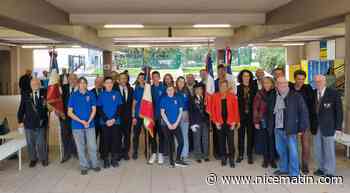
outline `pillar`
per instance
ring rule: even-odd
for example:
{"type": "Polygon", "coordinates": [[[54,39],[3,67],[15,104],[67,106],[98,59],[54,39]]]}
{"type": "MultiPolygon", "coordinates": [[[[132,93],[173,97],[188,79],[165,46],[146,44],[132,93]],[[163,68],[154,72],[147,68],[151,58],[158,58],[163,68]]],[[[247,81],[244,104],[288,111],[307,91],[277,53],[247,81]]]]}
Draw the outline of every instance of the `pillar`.
{"type": "Polygon", "coordinates": [[[111,74],[112,70],[112,52],[110,51],[103,51],[103,70],[104,76],[107,76],[111,74]]]}
{"type": "Polygon", "coordinates": [[[350,134],[350,15],[347,15],[345,18],[345,92],[344,103],[345,107],[344,112],[345,126],[344,131],[349,134],[350,134]]]}

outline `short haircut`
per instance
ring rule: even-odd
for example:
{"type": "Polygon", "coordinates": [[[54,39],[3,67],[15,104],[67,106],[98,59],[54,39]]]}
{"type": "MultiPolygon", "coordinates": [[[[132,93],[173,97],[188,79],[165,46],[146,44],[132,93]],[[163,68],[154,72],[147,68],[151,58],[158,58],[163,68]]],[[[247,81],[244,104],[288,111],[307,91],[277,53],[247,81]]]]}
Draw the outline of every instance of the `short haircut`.
{"type": "Polygon", "coordinates": [[[295,78],[299,75],[301,75],[305,77],[307,77],[307,76],[306,72],[300,69],[298,71],[297,69],[294,73],[294,78],[295,78]]]}
{"type": "Polygon", "coordinates": [[[225,68],[225,65],[221,64],[219,64],[217,68],[218,70],[222,68],[225,68]]]}
{"type": "Polygon", "coordinates": [[[104,81],[110,80],[113,81],[113,78],[110,76],[108,76],[104,78],[104,81]]]}
{"type": "Polygon", "coordinates": [[[153,76],[154,75],[159,75],[160,77],[160,75],[159,71],[153,71],[151,75],[153,76]]]}
{"type": "Polygon", "coordinates": [[[83,76],[79,78],[78,81],[79,83],[83,81],[87,84],[88,84],[88,83],[87,79],[83,76]]]}
{"type": "Polygon", "coordinates": [[[275,71],[282,71],[284,74],[285,72],[284,68],[280,67],[278,67],[276,68],[271,72],[275,73],[275,71]]]}

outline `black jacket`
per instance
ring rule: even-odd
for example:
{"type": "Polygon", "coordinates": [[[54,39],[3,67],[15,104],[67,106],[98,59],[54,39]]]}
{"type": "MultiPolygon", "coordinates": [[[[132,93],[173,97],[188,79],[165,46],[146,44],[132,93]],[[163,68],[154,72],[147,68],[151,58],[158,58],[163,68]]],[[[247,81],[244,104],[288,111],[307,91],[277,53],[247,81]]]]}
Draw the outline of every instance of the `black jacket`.
{"type": "MultiPolygon", "coordinates": [[[[335,89],[331,88],[326,88],[326,89],[320,102],[319,107],[319,113],[316,113],[316,126],[311,129],[312,134],[316,134],[320,128],[321,132],[322,130],[322,135],[325,136],[333,136],[335,133],[336,129],[340,129],[342,128],[343,118],[343,108],[341,98],[339,94],[335,89]]],[[[314,111],[316,112],[317,104],[317,92],[316,90],[314,94],[315,98],[315,107],[314,111]]]]}
{"type": "MultiPolygon", "coordinates": [[[[252,84],[251,88],[250,86],[248,101],[248,118],[252,120],[253,116],[253,102],[258,90],[257,86],[256,84],[252,84]]],[[[239,111],[241,119],[241,121],[243,120],[242,117],[246,114],[244,110],[244,90],[243,85],[238,85],[237,88],[237,94],[239,106],[239,111]]]]}
{"type": "Polygon", "coordinates": [[[127,85],[128,91],[128,96],[126,101],[122,94],[122,90],[121,92],[119,85],[116,85],[114,89],[121,93],[121,97],[122,95],[122,100],[123,104],[121,105],[119,109],[120,109],[119,113],[121,116],[122,120],[126,121],[131,120],[132,116],[132,112],[133,94],[133,88],[129,85],[127,85]]]}
{"type": "Polygon", "coordinates": [[[46,101],[46,96],[45,92],[41,89],[40,91],[39,89],[39,101],[37,105],[34,104],[34,100],[33,95],[32,93],[26,93],[22,96],[20,104],[17,115],[18,122],[20,123],[24,123],[24,127],[27,129],[46,128],[47,128],[48,124],[48,111],[46,101]]]}
{"type": "Polygon", "coordinates": [[[206,112],[206,108],[204,100],[204,96],[200,102],[198,99],[197,101],[195,96],[191,96],[193,97],[190,97],[189,114],[190,122],[190,126],[195,125],[199,125],[205,123],[205,124],[209,124],[209,116],[206,112]]]}
{"type": "Polygon", "coordinates": [[[19,86],[21,94],[22,95],[27,94],[31,92],[31,86],[30,84],[32,77],[31,75],[26,75],[28,74],[21,76],[19,82],[19,86]]]}
{"type": "Polygon", "coordinates": [[[291,89],[302,95],[305,102],[308,108],[309,114],[310,124],[310,128],[315,128],[316,124],[316,114],[314,104],[315,106],[315,101],[314,90],[309,84],[305,84],[302,86],[300,90],[296,90],[293,83],[291,84],[290,85],[290,89],[291,89]]]}
{"type": "MultiPolygon", "coordinates": [[[[284,99],[286,107],[284,111],[284,129],[288,135],[294,135],[300,132],[304,132],[306,128],[310,128],[309,115],[307,107],[305,102],[302,96],[298,93],[293,90],[290,90],[286,98],[284,99]]],[[[268,93],[267,98],[267,123],[269,132],[272,133],[275,128],[275,118],[274,111],[276,100],[277,95],[277,91],[273,90],[268,93]]]]}

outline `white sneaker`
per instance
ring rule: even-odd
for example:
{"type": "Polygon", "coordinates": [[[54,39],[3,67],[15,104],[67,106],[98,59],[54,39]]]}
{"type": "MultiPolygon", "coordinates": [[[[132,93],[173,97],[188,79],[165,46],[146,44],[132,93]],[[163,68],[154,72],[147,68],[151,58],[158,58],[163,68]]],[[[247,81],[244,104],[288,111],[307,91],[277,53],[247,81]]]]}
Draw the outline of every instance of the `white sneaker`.
{"type": "Polygon", "coordinates": [[[153,164],[156,160],[157,157],[155,153],[153,153],[150,158],[148,162],[149,164],[153,164]]]}
{"type": "Polygon", "coordinates": [[[162,153],[159,153],[158,156],[158,164],[163,164],[164,162],[164,158],[162,153]]]}

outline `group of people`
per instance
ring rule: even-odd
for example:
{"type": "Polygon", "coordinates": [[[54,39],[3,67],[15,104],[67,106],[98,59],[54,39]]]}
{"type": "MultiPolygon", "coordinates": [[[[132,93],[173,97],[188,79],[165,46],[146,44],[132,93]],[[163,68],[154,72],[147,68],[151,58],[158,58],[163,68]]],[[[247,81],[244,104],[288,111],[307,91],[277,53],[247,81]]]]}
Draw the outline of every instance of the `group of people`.
{"type": "MultiPolygon", "coordinates": [[[[313,134],[314,152],[317,169],[313,174],[331,176],[335,175],[336,161],[334,136],[337,129],[341,129],[343,120],[342,103],[339,93],[335,89],[326,87],[326,79],[322,74],[314,77],[316,89],[305,83],[306,73],[300,69],[294,73],[295,83],[287,82],[283,68],[274,68],[273,77],[265,76],[264,70],[258,69],[254,74],[248,70],[242,70],[238,75],[236,88],[227,77],[225,65],[218,65],[218,77],[215,81],[215,93],[208,99],[206,95],[207,73],[205,69],[200,71],[201,81],[196,81],[193,75],[180,76],[175,79],[171,74],[164,74],[161,82],[161,74],[157,71],[151,72],[151,92],[153,104],[155,125],[153,135],[147,135],[150,148],[149,164],[164,164],[167,157],[171,167],[184,167],[190,164],[190,157],[199,163],[210,161],[209,150],[210,132],[212,128],[213,145],[213,155],[224,166],[228,165],[233,168],[245,158],[245,150],[248,164],[254,164],[254,150],[258,141],[262,149],[263,159],[262,167],[277,168],[274,174],[295,176],[300,175],[300,170],[305,174],[309,173],[311,137],[313,134]],[[238,153],[236,158],[234,136],[236,131],[238,136],[238,153]],[[299,161],[298,140],[301,144],[302,157],[299,161]]],[[[129,160],[129,152],[134,160],[138,159],[140,135],[144,127],[143,119],[140,115],[140,108],[146,82],[144,72],[139,73],[134,84],[130,84],[128,71],[120,73],[112,72],[111,76],[97,77],[95,81],[95,88],[89,91],[87,79],[83,77],[78,78],[76,74],[63,72],[60,76],[61,92],[64,105],[65,116],[60,117],[61,135],[64,152],[62,164],[75,156],[80,160],[81,174],[86,175],[89,169],[100,172],[98,153],[103,163],[103,168],[118,167],[120,160],[129,160]]],[[[36,78],[23,77],[29,84],[19,86],[27,89],[21,93],[21,102],[18,114],[18,121],[25,129],[30,159],[30,167],[34,167],[39,159],[44,166],[48,166],[47,146],[45,136],[48,126],[48,113],[45,94],[40,87],[40,81],[36,78]]]]}

